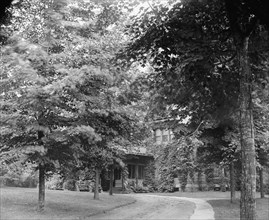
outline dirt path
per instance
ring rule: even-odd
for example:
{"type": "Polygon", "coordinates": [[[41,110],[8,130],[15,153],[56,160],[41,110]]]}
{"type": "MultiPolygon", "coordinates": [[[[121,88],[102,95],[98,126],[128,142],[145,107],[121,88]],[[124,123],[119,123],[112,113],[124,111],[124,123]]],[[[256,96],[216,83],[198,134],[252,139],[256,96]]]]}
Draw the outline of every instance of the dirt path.
{"type": "Polygon", "coordinates": [[[151,195],[139,194],[135,194],[133,195],[127,195],[134,197],[137,202],[128,206],[123,207],[115,209],[106,213],[95,215],[88,218],[89,219],[149,219],[181,219],[183,220],[190,219],[194,213],[197,205],[192,201],[187,201],[190,199],[183,199],[175,197],[167,197],[151,195]]]}

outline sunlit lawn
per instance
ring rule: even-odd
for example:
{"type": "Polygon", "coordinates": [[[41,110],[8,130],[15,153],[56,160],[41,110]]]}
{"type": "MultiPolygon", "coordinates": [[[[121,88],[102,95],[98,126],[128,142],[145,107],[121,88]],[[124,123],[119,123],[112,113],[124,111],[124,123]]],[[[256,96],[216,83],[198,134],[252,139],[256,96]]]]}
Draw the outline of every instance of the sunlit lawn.
{"type": "MultiPolygon", "coordinates": [[[[203,192],[179,192],[160,194],[159,195],[175,196],[180,197],[198,198],[203,199],[209,202],[213,208],[215,213],[215,219],[218,220],[230,220],[239,219],[240,215],[239,208],[239,204],[240,192],[236,191],[236,199],[235,203],[232,204],[230,201],[230,193],[229,191],[225,192],[213,191],[207,191],[203,192]]],[[[269,199],[267,194],[265,199],[260,199],[260,194],[258,193],[256,194],[257,214],[257,219],[260,220],[269,220],[269,199]]]]}
{"type": "MultiPolygon", "coordinates": [[[[100,193],[100,200],[93,200],[93,193],[85,192],[58,191],[48,190],[46,192],[46,210],[42,213],[37,212],[37,200],[38,194],[37,189],[17,188],[7,187],[9,188],[0,188],[0,194],[1,198],[0,209],[1,219],[8,219],[12,220],[19,219],[65,219],[83,219],[91,216],[97,213],[103,212],[118,207],[135,202],[134,198],[124,195],[117,194],[110,197],[107,193],[100,193]]],[[[214,210],[216,220],[224,220],[239,219],[239,192],[236,193],[236,200],[234,204],[231,204],[229,198],[231,192],[217,192],[210,191],[206,192],[186,192],[164,193],[157,193],[157,195],[196,198],[206,199],[212,206],[214,210]]],[[[264,199],[258,199],[259,195],[257,192],[257,210],[258,220],[269,220],[269,201],[268,197],[264,199]]]]}
{"type": "MultiPolygon", "coordinates": [[[[210,200],[208,201],[212,206],[214,210],[215,214],[215,219],[218,220],[231,220],[238,219],[240,218],[239,205],[239,199],[237,199],[233,204],[229,201],[231,200],[224,199],[221,199],[217,200],[210,200]]],[[[268,197],[263,199],[257,199],[256,201],[257,209],[256,207],[257,215],[257,219],[260,220],[269,220],[269,201],[268,197]]]]}
{"type": "Polygon", "coordinates": [[[60,191],[48,190],[46,192],[46,210],[42,213],[37,212],[37,200],[38,194],[37,189],[20,188],[14,187],[15,188],[8,187],[10,188],[1,188],[0,191],[1,201],[0,205],[1,209],[0,212],[1,216],[0,219],[21,219],[19,220],[26,219],[71,219],[82,219],[86,217],[90,217],[91,215],[113,209],[113,208],[128,204],[135,202],[133,198],[123,195],[116,195],[110,196],[106,193],[100,193],[100,200],[93,200],[93,193],[85,192],[60,191]]]}

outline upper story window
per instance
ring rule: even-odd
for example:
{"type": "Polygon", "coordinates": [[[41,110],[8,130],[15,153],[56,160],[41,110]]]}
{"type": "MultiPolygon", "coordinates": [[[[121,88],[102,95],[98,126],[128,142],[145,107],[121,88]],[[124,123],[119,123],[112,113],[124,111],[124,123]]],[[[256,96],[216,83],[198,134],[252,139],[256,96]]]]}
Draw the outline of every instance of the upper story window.
{"type": "Polygon", "coordinates": [[[170,142],[173,138],[174,136],[172,131],[168,129],[158,129],[154,131],[154,135],[155,141],[157,144],[164,144],[170,142]]]}

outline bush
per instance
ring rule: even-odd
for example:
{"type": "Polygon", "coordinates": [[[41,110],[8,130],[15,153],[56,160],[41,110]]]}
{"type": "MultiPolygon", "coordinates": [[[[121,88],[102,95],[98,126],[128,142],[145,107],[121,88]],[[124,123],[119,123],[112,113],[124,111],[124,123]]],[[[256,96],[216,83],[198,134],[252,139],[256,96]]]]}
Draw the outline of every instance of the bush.
{"type": "Polygon", "coordinates": [[[2,187],[6,185],[6,178],[2,176],[0,176],[0,187],[2,187]]]}
{"type": "Polygon", "coordinates": [[[150,185],[152,186],[156,185],[155,176],[155,170],[156,170],[155,166],[155,162],[153,161],[149,161],[145,167],[145,177],[143,183],[144,184],[148,186],[150,185]]]}
{"type": "Polygon", "coordinates": [[[63,179],[60,175],[56,174],[54,174],[47,180],[46,184],[46,188],[54,190],[62,190],[63,188],[63,179]]]}
{"type": "Polygon", "coordinates": [[[269,195],[269,183],[265,184],[264,185],[264,193],[269,195]]]}
{"type": "Polygon", "coordinates": [[[17,187],[21,187],[22,185],[21,180],[20,182],[19,178],[6,177],[5,180],[5,184],[6,186],[17,187]]]}
{"type": "Polygon", "coordinates": [[[131,186],[132,191],[136,193],[146,193],[150,192],[149,188],[144,186],[137,186],[135,187],[131,186]]]}
{"type": "Polygon", "coordinates": [[[82,181],[77,181],[77,183],[79,191],[92,191],[92,190],[94,186],[92,185],[95,185],[90,182],[92,181],[86,180],[82,181]]]}
{"type": "Polygon", "coordinates": [[[71,179],[67,180],[65,183],[64,181],[63,188],[63,189],[73,191],[77,191],[77,184],[76,183],[77,181],[73,179],[71,179]]]}
{"type": "Polygon", "coordinates": [[[174,190],[174,176],[173,172],[172,172],[169,170],[165,169],[161,169],[160,175],[160,179],[159,179],[157,188],[159,192],[173,192],[174,190]]]}
{"type": "Polygon", "coordinates": [[[184,171],[180,172],[179,176],[179,180],[182,193],[183,192],[185,192],[188,179],[188,172],[185,171],[183,172],[184,171]]]}
{"type": "Polygon", "coordinates": [[[35,188],[37,186],[37,182],[36,178],[32,177],[33,176],[28,176],[23,182],[22,180],[21,186],[24,187],[31,188],[35,188]]]}
{"type": "Polygon", "coordinates": [[[4,177],[2,179],[2,184],[7,186],[16,187],[34,188],[37,186],[37,179],[33,176],[30,175],[25,178],[17,177],[10,177],[12,176],[4,177]]]}

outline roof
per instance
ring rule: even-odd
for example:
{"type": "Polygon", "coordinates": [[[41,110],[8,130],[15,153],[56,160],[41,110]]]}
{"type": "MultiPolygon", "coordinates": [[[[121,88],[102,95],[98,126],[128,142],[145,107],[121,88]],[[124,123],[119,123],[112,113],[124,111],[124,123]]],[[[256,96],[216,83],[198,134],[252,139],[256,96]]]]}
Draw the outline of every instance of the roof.
{"type": "Polygon", "coordinates": [[[124,151],[126,155],[131,155],[140,156],[153,157],[153,154],[147,152],[147,149],[143,147],[132,147],[134,148],[130,148],[127,150],[128,149],[123,149],[123,151],[124,151]]]}

